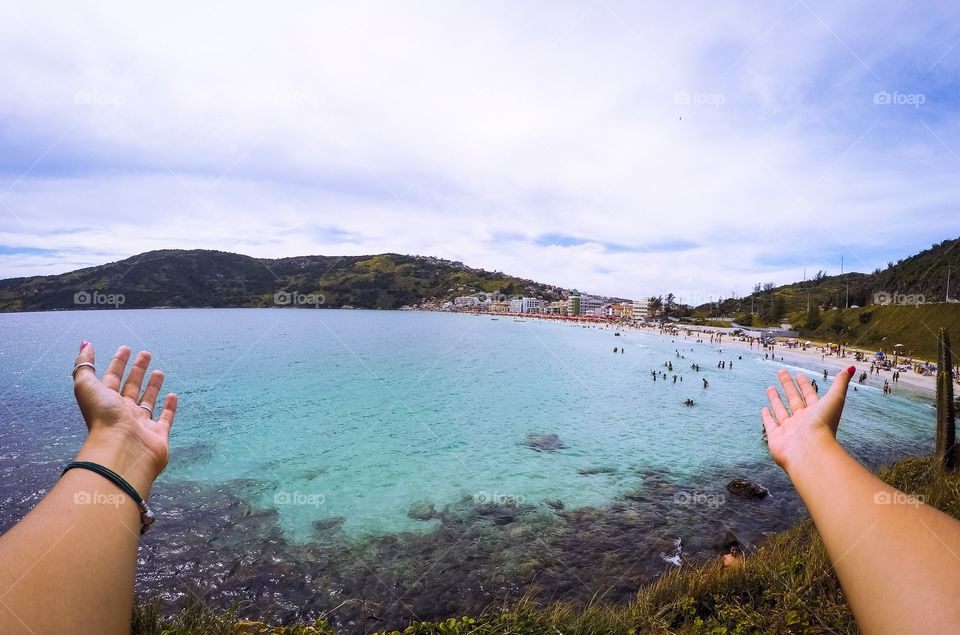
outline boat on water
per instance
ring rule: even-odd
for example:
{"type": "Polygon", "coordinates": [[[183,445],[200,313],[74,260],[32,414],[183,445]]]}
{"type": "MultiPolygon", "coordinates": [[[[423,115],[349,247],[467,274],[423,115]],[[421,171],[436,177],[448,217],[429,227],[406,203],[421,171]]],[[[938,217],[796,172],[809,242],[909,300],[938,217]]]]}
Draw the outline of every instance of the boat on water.
{"type": "Polygon", "coordinates": [[[514,318],[513,322],[525,322],[528,320],[518,318],[514,318]]]}
{"type": "Polygon", "coordinates": [[[499,318],[489,318],[494,321],[500,320],[499,319],[499,318]]]}

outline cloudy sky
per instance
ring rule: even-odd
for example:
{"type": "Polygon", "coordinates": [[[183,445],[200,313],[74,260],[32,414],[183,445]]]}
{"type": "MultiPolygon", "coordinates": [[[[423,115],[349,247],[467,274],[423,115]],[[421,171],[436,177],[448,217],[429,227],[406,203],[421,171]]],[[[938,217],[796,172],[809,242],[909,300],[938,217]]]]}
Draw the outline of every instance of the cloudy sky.
{"type": "Polygon", "coordinates": [[[868,271],[960,233],[960,16],[953,2],[869,2],[760,1],[745,3],[577,1],[571,2],[198,3],[66,3],[0,2],[0,277],[56,273],[160,248],[211,248],[269,257],[394,252],[440,256],[568,287],[633,297],[671,291],[691,302],[746,292],[759,281],[791,282],[819,269],[838,274],[841,256],[849,270],[868,271]]]}

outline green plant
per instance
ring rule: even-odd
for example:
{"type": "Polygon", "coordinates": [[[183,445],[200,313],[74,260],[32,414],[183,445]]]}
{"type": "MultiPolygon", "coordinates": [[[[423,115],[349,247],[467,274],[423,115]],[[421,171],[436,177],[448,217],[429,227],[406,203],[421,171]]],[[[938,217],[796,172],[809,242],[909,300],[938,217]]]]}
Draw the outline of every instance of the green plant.
{"type": "Polygon", "coordinates": [[[816,330],[820,325],[822,320],[821,319],[819,307],[816,302],[811,303],[807,312],[805,323],[805,328],[810,331],[816,330]]]}
{"type": "Polygon", "coordinates": [[[953,397],[953,364],[949,334],[942,326],[938,331],[938,347],[937,390],[936,394],[937,406],[936,452],[943,465],[944,469],[952,471],[958,467],[958,450],[956,442],[955,419],[955,405],[953,397]]]}

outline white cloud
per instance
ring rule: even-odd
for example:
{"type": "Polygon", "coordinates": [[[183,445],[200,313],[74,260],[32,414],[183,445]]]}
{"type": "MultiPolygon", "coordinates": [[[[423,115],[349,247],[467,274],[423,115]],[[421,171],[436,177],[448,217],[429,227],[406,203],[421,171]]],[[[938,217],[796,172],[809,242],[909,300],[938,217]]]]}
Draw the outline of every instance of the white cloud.
{"type": "Polygon", "coordinates": [[[954,73],[960,64],[959,30],[945,26],[949,5],[916,11],[907,3],[723,5],[673,4],[651,8],[615,3],[470,4],[466,3],[291,5],[269,11],[260,4],[167,4],[158,10],[104,2],[87,11],[41,2],[9,7],[0,28],[0,79],[9,97],[0,106],[0,189],[0,245],[55,250],[50,256],[4,256],[0,274],[49,273],[158,248],[218,248],[261,256],[398,252],[437,255],[558,284],[611,294],[636,295],[672,290],[703,296],[745,292],[758,280],[793,281],[801,270],[832,267],[841,254],[861,270],[958,233],[956,172],[960,164],[954,73]],[[880,91],[930,91],[922,108],[873,103],[880,91]],[[544,234],[593,241],[565,248],[535,243],[544,234]],[[644,251],[654,244],[699,244],[682,252],[644,251]],[[611,254],[602,243],[639,248],[611,254]]]}

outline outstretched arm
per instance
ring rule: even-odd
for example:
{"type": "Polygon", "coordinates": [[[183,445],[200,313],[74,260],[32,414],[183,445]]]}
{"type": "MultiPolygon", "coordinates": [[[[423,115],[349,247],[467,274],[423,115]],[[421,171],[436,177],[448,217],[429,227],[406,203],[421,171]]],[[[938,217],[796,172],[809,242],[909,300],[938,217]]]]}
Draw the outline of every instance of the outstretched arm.
{"type": "MultiPolygon", "coordinates": [[[[134,501],[105,477],[83,469],[71,469],[60,479],[37,506],[0,538],[0,633],[127,633],[130,629],[136,557],[141,525],[139,509],[134,501]]],[[[169,430],[173,422],[177,399],[169,394],[157,422],[139,404],[154,409],[163,381],[163,373],[154,370],[141,396],[141,389],[150,359],[150,353],[139,353],[121,389],[121,379],[132,351],[126,347],[120,347],[100,381],[92,369],[84,366],[75,373],[75,396],[90,431],[75,460],[98,463],[121,475],[146,501],[153,482],[167,463],[169,430]]],[[[77,363],[94,361],[93,346],[83,343],[77,363]]]]}
{"type": "Polygon", "coordinates": [[[820,399],[805,376],[797,376],[796,383],[784,369],[777,374],[789,407],[788,411],[775,387],[766,389],[770,405],[761,412],[771,455],[789,476],[813,518],[861,629],[868,633],[915,633],[956,632],[960,627],[960,602],[956,601],[960,583],[960,522],[884,483],[844,451],[835,438],[848,385],[855,368],[840,372],[826,395],[820,399]]]}

